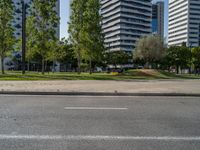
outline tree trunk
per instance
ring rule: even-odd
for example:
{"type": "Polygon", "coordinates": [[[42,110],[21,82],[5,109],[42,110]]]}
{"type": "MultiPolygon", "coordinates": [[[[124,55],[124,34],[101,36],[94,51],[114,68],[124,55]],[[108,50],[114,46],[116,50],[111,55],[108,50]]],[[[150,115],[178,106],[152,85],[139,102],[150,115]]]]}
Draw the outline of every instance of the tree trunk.
{"type": "Polygon", "coordinates": [[[1,57],[1,70],[2,74],[5,74],[4,67],[4,59],[5,58],[1,57]]]}
{"type": "Polygon", "coordinates": [[[193,72],[195,72],[195,76],[196,76],[198,72],[197,71],[197,67],[195,67],[195,71],[193,72]]]}
{"type": "Polygon", "coordinates": [[[168,67],[168,72],[172,72],[170,70],[170,67],[168,67]]]}
{"type": "Polygon", "coordinates": [[[28,64],[27,69],[29,73],[30,70],[30,60],[28,60],[28,62],[27,66],[28,64]]]}
{"type": "Polygon", "coordinates": [[[78,74],[81,74],[81,57],[79,53],[78,56],[78,74]]]}
{"type": "Polygon", "coordinates": [[[145,69],[149,69],[150,67],[149,66],[149,62],[146,62],[145,66],[144,67],[145,69]]]}
{"type": "Polygon", "coordinates": [[[178,75],[179,73],[179,66],[176,66],[176,71],[178,75]]]}
{"type": "Polygon", "coordinates": [[[44,76],[45,70],[45,61],[42,57],[42,73],[44,76]]]}
{"type": "Polygon", "coordinates": [[[53,73],[55,73],[55,61],[53,61],[52,72],[53,73]]]}
{"type": "Polygon", "coordinates": [[[90,63],[89,61],[90,65],[90,74],[92,74],[92,61],[90,57],[90,63]]]}

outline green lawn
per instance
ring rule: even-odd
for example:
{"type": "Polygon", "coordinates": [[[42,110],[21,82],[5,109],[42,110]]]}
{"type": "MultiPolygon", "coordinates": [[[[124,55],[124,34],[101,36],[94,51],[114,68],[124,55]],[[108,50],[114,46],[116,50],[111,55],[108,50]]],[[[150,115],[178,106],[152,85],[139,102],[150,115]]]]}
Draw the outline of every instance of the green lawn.
{"type": "Polygon", "coordinates": [[[130,70],[120,74],[113,73],[107,74],[109,73],[94,73],[91,75],[88,73],[81,73],[80,75],[76,73],[45,73],[45,75],[40,74],[42,73],[35,72],[31,72],[27,73],[24,75],[21,74],[21,72],[13,71],[6,72],[6,74],[4,75],[0,74],[0,80],[114,80],[118,81],[125,80],[133,80],[137,79],[144,80],[163,79],[200,79],[200,76],[190,75],[175,75],[175,74],[162,71],[150,70],[130,70]]]}

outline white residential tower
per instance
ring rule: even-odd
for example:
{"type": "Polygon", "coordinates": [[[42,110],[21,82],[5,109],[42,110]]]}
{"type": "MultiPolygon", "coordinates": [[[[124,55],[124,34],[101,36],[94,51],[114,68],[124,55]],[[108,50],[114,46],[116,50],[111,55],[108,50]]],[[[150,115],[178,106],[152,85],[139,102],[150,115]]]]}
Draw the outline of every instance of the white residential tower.
{"type": "Polygon", "coordinates": [[[168,46],[179,46],[183,44],[184,43],[189,47],[193,47],[200,46],[200,0],[169,0],[169,20],[168,39],[168,46]]]}
{"type": "Polygon", "coordinates": [[[135,47],[135,43],[141,36],[151,34],[152,6],[151,0],[101,0],[101,13],[103,18],[102,23],[103,32],[105,37],[104,44],[105,42],[105,47],[110,51],[119,51],[121,50],[129,52],[133,51],[135,47]]]}

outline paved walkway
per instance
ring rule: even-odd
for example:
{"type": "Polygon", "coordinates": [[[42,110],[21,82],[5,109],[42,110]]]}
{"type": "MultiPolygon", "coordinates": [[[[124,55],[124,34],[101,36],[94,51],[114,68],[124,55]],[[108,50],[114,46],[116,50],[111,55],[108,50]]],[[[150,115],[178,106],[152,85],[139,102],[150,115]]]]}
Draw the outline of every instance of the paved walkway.
{"type": "Polygon", "coordinates": [[[125,93],[187,93],[191,94],[195,93],[200,94],[200,80],[168,80],[164,81],[0,81],[0,91],[7,91],[11,92],[15,91],[20,92],[107,92],[114,93],[112,92],[125,93]]]}

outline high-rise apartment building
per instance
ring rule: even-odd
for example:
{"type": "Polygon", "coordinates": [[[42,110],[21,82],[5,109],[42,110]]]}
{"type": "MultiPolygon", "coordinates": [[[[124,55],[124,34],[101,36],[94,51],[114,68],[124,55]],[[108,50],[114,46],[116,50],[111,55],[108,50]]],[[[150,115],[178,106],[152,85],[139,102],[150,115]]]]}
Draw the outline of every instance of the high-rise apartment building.
{"type": "Polygon", "coordinates": [[[102,21],[102,27],[105,38],[104,40],[105,46],[109,51],[117,51],[121,50],[125,51],[130,52],[134,50],[136,41],[142,36],[144,35],[151,34],[151,27],[152,5],[151,0],[101,0],[101,12],[103,20],[102,21]]]}
{"type": "Polygon", "coordinates": [[[200,0],[169,0],[169,20],[168,39],[168,46],[179,46],[183,44],[183,43],[187,43],[185,44],[190,47],[190,46],[194,47],[196,46],[200,46],[200,0]]]}
{"type": "MultiPolygon", "coordinates": [[[[22,0],[13,0],[13,1],[15,8],[15,13],[14,18],[13,25],[15,29],[15,33],[14,34],[17,39],[21,38],[22,32],[22,0]]],[[[30,13],[30,11],[33,0],[24,0],[24,3],[25,1],[27,8],[26,10],[27,18],[30,13]]],[[[58,0],[56,6],[56,8],[55,8],[58,14],[59,17],[60,15],[60,5],[59,7],[60,3],[59,0],[58,0]]],[[[59,25],[55,28],[56,31],[56,35],[58,39],[60,35],[60,27],[59,25]]]]}
{"type": "Polygon", "coordinates": [[[152,33],[161,37],[161,39],[164,39],[164,3],[163,1],[159,1],[155,3],[154,3],[152,7],[152,33]]]}

